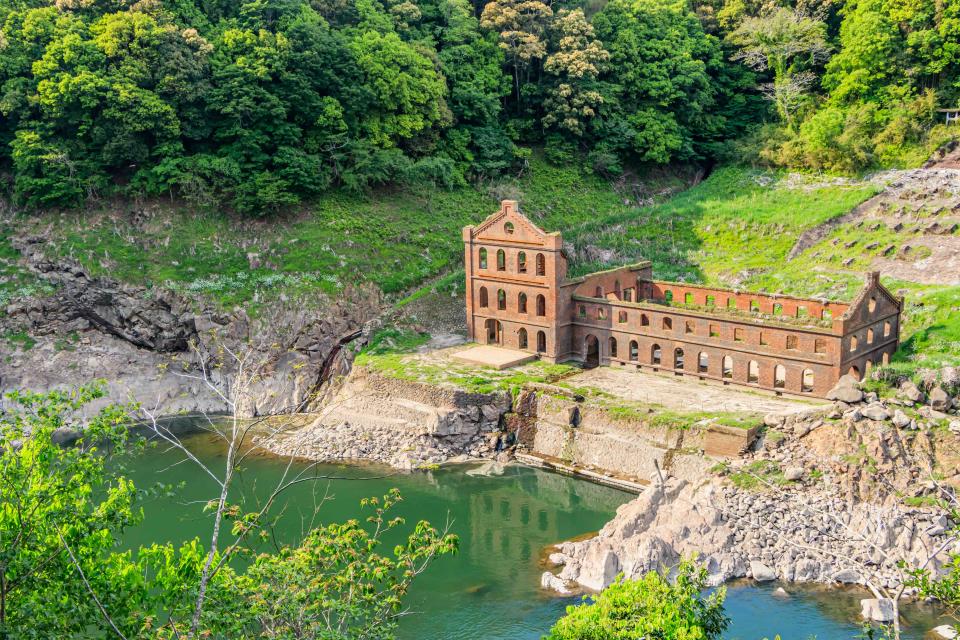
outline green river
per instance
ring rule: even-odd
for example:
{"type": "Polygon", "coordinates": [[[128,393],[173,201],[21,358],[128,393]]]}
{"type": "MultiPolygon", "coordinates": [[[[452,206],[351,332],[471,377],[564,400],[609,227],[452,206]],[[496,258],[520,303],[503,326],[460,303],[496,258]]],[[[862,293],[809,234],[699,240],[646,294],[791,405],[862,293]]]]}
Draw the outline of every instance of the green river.
{"type": "MultiPolygon", "coordinates": [[[[472,475],[466,471],[479,467],[453,466],[436,471],[407,474],[376,466],[321,465],[316,473],[344,478],[299,484],[289,490],[278,534],[292,543],[312,521],[341,521],[361,515],[359,500],[399,487],[405,500],[397,509],[411,525],[420,518],[441,526],[449,520],[461,543],[459,554],[441,558],[416,583],[406,603],[413,613],[402,619],[399,640],[537,640],[576,598],[553,597],[539,589],[542,550],[551,543],[598,530],[632,494],[572,478],[515,465],[504,467],[502,475],[472,475]],[[314,506],[326,497],[318,512],[314,506]]],[[[783,600],[773,596],[774,584],[756,586],[746,582],[728,587],[727,611],[733,620],[727,639],[756,640],[779,633],[783,640],[854,638],[859,632],[856,617],[860,592],[785,586],[792,596],[783,600]]],[[[185,484],[172,498],[157,498],[145,504],[145,524],[128,532],[125,542],[132,546],[153,542],[178,541],[209,533],[209,519],[201,513],[201,504],[214,495],[213,481],[181,453],[152,447],[134,466],[133,478],[140,488],[159,482],[185,484]]],[[[269,491],[283,474],[286,462],[261,456],[246,461],[236,486],[246,500],[269,491]]],[[[206,435],[192,435],[183,440],[208,466],[222,469],[224,453],[215,439],[206,435]]],[[[933,614],[914,607],[907,611],[908,639],[917,640],[936,623],[933,614]]]]}

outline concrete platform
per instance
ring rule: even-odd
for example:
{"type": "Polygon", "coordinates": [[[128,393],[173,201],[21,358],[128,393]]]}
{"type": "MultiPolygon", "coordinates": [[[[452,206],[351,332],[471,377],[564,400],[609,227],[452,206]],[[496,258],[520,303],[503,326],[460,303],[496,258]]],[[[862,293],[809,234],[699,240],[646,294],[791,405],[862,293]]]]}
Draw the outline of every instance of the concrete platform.
{"type": "Polygon", "coordinates": [[[456,353],[450,357],[467,363],[491,367],[500,370],[524,364],[537,359],[537,355],[522,351],[487,345],[473,347],[456,353]]]}

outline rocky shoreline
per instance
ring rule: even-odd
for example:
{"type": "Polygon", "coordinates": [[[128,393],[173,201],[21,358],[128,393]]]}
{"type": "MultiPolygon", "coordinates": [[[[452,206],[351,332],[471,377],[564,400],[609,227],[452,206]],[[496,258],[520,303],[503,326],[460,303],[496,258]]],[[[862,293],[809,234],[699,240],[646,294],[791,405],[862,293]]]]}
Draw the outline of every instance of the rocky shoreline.
{"type": "Polygon", "coordinates": [[[542,574],[542,587],[566,594],[576,589],[602,590],[621,574],[629,578],[676,565],[681,557],[696,555],[715,586],[737,578],[771,581],[861,585],[876,597],[864,600],[864,618],[888,622],[893,610],[889,594],[908,595],[907,571],[922,567],[934,575],[943,570],[951,553],[960,553],[960,544],[947,513],[934,498],[953,499],[958,473],[960,423],[955,416],[956,371],[948,370],[931,377],[923,390],[911,381],[902,381],[896,394],[884,398],[862,391],[858,382],[846,377],[829,395],[836,403],[819,412],[766,416],[766,432],[750,453],[712,468],[713,475],[694,482],[677,478],[656,479],[638,498],[622,506],[615,517],[592,539],[558,544],[549,559],[556,569],[542,574]]]}

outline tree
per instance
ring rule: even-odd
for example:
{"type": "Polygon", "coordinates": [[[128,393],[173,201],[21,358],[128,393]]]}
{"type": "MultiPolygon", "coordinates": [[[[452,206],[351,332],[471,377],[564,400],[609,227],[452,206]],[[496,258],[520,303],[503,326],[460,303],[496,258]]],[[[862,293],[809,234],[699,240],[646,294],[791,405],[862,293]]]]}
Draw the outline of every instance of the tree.
{"type": "Polygon", "coordinates": [[[594,18],[593,23],[599,38],[610,53],[608,87],[604,92],[605,116],[597,125],[599,137],[611,148],[626,156],[644,162],[666,163],[676,159],[689,159],[701,156],[698,138],[714,135],[717,125],[708,112],[715,102],[715,90],[710,72],[723,66],[721,51],[716,39],[705,34],[699,21],[681,2],[667,3],[651,0],[611,0],[594,18]]]}
{"type": "Polygon", "coordinates": [[[829,57],[830,49],[826,39],[826,26],[822,21],[802,15],[797,11],[782,7],[765,15],[745,18],[738,28],[728,36],[728,40],[740,49],[734,58],[743,61],[752,68],[759,71],[773,71],[773,81],[764,91],[774,103],[781,120],[791,128],[795,125],[794,115],[806,90],[813,84],[815,77],[809,67],[823,62],[829,57]]]}
{"type": "Polygon", "coordinates": [[[0,607],[0,637],[66,637],[84,631],[87,624],[103,623],[99,607],[110,606],[117,619],[126,619],[135,612],[144,594],[125,590],[131,582],[129,559],[112,551],[115,538],[141,517],[133,484],[114,474],[101,450],[124,447],[127,442],[127,407],[110,406],[95,414],[80,433],[69,416],[103,395],[102,386],[93,384],[69,392],[57,391],[47,393],[13,392],[8,400],[20,408],[0,415],[0,607]],[[76,439],[72,447],[61,447],[60,442],[76,439]],[[69,611],[50,603],[71,603],[69,611]],[[103,599],[90,597],[98,593],[103,599]]]}
{"type": "Polygon", "coordinates": [[[596,115],[603,98],[595,83],[611,55],[603,48],[603,44],[594,36],[594,30],[581,9],[571,10],[561,10],[553,24],[553,29],[558,41],[557,50],[545,59],[544,69],[557,79],[557,85],[552,88],[544,106],[546,113],[542,120],[545,127],[555,126],[578,136],[584,135],[586,122],[596,115]]]}
{"type": "Polygon", "coordinates": [[[668,574],[652,571],[637,580],[623,580],[622,576],[588,603],[567,607],[567,615],[556,623],[544,640],[649,640],[653,638],[676,640],[718,640],[730,622],[723,612],[725,589],[721,588],[706,597],[701,594],[706,587],[706,570],[695,566],[694,561],[686,560],[668,574]]]}
{"type": "MultiPolygon", "coordinates": [[[[155,437],[183,452],[186,461],[201,465],[219,487],[206,507],[212,517],[209,541],[191,540],[178,547],[161,543],[124,553],[116,550],[123,530],[143,517],[136,503],[141,494],[122,474],[121,456],[126,450],[134,406],[108,406],[81,425],[77,414],[89,402],[103,397],[101,385],[91,385],[70,392],[10,393],[11,408],[0,418],[0,579],[0,635],[20,637],[86,637],[155,638],[260,637],[355,639],[392,639],[403,598],[414,581],[436,557],[456,551],[457,538],[420,521],[391,553],[380,552],[384,536],[405,524],[389,512],[401,498],[396,490],[360,505],[369,515],[364,522],[332,523],[309,531],[301,542],[266,551],[260,549],[274,519],[271,509],[288,486],[330,478],[316,474],[312,467],[288,471],[263,502],[252,509],[233,501],[234,474],[251,451],[250,430],[263,421],[240,421],[238,414],[257,380],[258,365],[240,356],[222,379],[234,416],[221,426],[211,421],[211,431],[225,439],[225,466],[220,470],[205,466],[157,421],[147,420],[155,437]]],[[[212,385],[205,368],[198,378],[212,385]]],[[[272,355],[255,363],[265,365],[272,355]]]]}
{"type": "Polygon", "coordinates": [[[500,47],[507,52],[513,71],[516,103],[518,114],[521,107],[521,76],[530,69],[531,65],[545,56],[547,51],[543,36],[553,15],[553,11],[549,5],[539,0],[494,0],[485,5],[481,18],[481,27],[498,32],[500,42],[500,47]]]}

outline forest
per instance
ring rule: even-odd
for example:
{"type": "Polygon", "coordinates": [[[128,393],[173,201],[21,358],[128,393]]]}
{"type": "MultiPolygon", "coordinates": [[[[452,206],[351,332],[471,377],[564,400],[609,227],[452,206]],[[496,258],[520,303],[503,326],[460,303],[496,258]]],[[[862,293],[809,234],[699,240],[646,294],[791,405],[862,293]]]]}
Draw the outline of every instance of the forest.
{"type": "Polygon", "coordinates": [[[960,3],[940,0],[525,0],[119,0],[4,0],[0,5],[0,170],[5,192],[23,208],[74,207],[104,196],[169,196],[258,216],[303,202],[335,188],[363,192],[380,185],[413,184],[448,188],[523,173],[532,149],[541,149],[551,163],[576,165],[609,178],[631,168],[681,163],[705,165],[728,161],[847,173],[902,164],[911,149],[928,148],[944,135],[937,110],[960,101],[960,3]]]}

